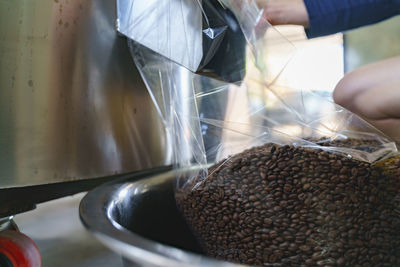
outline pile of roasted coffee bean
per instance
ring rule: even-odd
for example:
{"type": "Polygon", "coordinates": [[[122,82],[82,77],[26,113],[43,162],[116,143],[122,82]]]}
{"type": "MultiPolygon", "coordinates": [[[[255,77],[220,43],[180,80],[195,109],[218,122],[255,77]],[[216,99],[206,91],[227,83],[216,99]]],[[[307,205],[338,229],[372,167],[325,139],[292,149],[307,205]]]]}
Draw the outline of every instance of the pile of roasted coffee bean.
{"type": "Polygon", "coordinates": [[[211,167],[208,178],[193,188],[190,185],[177,191],[176,197],[178,205],[208,255],[221,259],[240,263],[263,266],[400,266],[400,204],[399,177],[382,175],[381,169],[373,165],[319,150],[298,147],[268,144],[247,150],[211,167]]]}

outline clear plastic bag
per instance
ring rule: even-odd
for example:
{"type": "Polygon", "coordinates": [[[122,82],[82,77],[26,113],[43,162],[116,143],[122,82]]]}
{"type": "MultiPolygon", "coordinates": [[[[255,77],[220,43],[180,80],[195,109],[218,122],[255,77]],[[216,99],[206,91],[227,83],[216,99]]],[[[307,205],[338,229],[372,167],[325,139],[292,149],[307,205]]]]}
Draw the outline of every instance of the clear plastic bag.
{"type": "Polygon", "coordinates": [[[117,28],[120,33],[139,44],[181,65],[194,72],[200,72],[230,82],[242,80],[244,73],[239,72],[244,68],[244,57],[245,39],[231,11],[224,8],[219,1],[183,0],[175,0],[163,1],[153,0],[149,1],[137,0],[117,0],[117,28]]]}
{"type": "MultiPolygon", "coordinates": [[[[164,124],[169,140],[173,145],[172,160],[176,168],[192,169],[191,175],[179,178],[177,185],[177,203],[208,255],[230,261],[260,265],[352,265],[375,266],[379,264],[396,266],[400,265],[400,221],[399,176],[384,170],[379,163],[397,154],[396,144],[357,116],[338,106],[317,92],[279,86],[279,76],[290,60],[294,47],[264,20],[254,2],[245,0],[223,1],[223,6],[235,15],[236,23],[227,23],[226,33],[233,31],[232,27],[238,24],[248,43],[231,44],[235,39],[220,40],[219,46],[229,46],[245,50],[245,57],[228,72],[241,74],[242,80],[221,78],[221,73],[195,73],[163,55],[157,53],[135,41],[129,40],[132,56],[152,97],[164,124]],[[273,70],[265,68],[269,53],[273,53],[274,47],[287,47],[288,53],[279,68],[273,70]]],[[[216,65],[223,70],[227,62],[215,60],[216,65]]],[[[204,16],[204,1],[198,7],[204,16]]],[[[219,55],[217,50],[209,62],[219,55]]]]}

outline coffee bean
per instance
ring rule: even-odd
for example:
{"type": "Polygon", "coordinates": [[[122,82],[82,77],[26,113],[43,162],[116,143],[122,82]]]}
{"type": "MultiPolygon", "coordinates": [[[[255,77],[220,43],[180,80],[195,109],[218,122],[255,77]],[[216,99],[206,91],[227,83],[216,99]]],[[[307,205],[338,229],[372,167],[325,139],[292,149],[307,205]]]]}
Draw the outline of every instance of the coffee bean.
{"type": "Polygon", "coordinates": [[[305,252],[306,252],[310,251],[310,247],[306,245],[303,245],[299,247],[300,249],[301,250],[305,252]]]}
{"type": "MultiPolygon", "coordinates": [[[[295,266],[376,266],[400,266],[400,202],[398,201],[400,189],[400,158],[392,164],[386,163],[380,166],[363,162],[315,149],[271,144],[249,149],[211,167],[207,179],[203,180],[199,177],[176,192],[177,203],[207,255],[220,259],[245,264],[295,266]]],[[[368,147],[373,144],[351,139],[346,142],[318,143],[322,146],[368,147]]]]}
{"type": "Polygon", "coordinates": [[[251,241],[252,239],[252,237],[248,236],[250,237],[247,237],[243,239],[241,240],[246,243],[247,242],[251,241]]]}
{"type": "Polygon", "coordinates": [[[308,183],[303,186],[303,190],[307,190],[312,186],[308,183]]]}
{"type": "Polygon", "coordinates": [[[257,197],[253,195],[250,195],[249,198],[249,200],[253,202],[257,200],[257,197]]]}
{"type": "Polygon", "coordinates": [[[268,227],[269,226],[272,224],[272,220],[269,218],[264,218],[263,223],[264,221],[264,225],[268,227]]]}

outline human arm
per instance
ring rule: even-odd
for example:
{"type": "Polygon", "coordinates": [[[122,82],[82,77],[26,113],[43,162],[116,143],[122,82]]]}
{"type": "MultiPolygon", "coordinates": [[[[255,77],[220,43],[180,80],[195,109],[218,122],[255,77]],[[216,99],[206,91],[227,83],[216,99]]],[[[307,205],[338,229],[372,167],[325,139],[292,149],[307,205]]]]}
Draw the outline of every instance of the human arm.
{"type": "Polygon", "coordinates": [[[289,24],[298,25],[304,26],[306,29],[309,25],[309,20],[307,11],[303,0],[257,0],[258,5],[263,9],[264,13],[264,17],[273,25],[285,25],[289,24]]]}
{"type": "Polygon", "coordinates": [[[314,0],[304,0],[305,7],[306,7],[309,19],[309,26],[306,30],[307,37],[311,38],[336,33],[375,23],[387,19],[400,13],[400,0],[314,0]]]}
{"type": "Polygon", "coordinates": [[[260,7],[264,9],[264,15],[269,22],[273,25],[293,24],[305,26],[307,37],[311,38],[331,34],[343,31],[378,22],[393,16],[400,14],[400,0],[303,0],[256,0],[260,7]]]}

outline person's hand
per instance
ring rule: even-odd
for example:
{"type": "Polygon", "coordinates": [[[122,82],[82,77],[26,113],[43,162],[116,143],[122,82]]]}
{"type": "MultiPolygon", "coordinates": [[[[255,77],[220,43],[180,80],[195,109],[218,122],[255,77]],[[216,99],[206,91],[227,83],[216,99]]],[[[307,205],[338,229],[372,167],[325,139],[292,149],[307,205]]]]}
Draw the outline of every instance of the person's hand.
{"type": "Polygon", "coordinates": [[[285,25],[289,24],[298,25],[304,26],[306,29],[309,25],[309,19],[306,7],[303,0],[256,0],[256,2],[260,8],[264,9],[264,16],[267,20],[267,21],[273,25],[285,25]]]}

